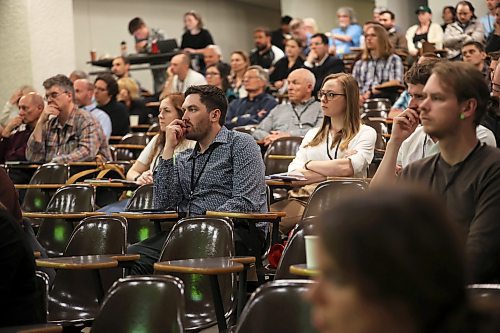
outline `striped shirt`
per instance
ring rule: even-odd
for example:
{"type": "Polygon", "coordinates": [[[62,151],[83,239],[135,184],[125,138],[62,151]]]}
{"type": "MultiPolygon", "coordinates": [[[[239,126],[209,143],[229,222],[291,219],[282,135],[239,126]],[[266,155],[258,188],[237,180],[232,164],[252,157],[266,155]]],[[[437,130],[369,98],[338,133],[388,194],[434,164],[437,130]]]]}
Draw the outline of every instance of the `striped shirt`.
{"type": "Polygon", "coordinates": [[[399,82],[403,82],[403,77],[404,69],[402,61],[400,57],[392,53],[387,59],[378,59],[360,60],[355,63],[352,74],[358,83],[361,94],[371,90],[371,88],[391,80],[398,80],[399,82]]]}
{"type": "Polygon", "coordinates": [[[61,125],[57,118],[50,119],[46,122],[42,131],[42,142],[36,142],[32,134],[28,141],[26,152],[26,159],[33,162],[47,162],[64,163],[80,161],[94,161],[98,153],[106,160],[111,160],[111,155],[107,141],[101,126],[97,120],[89,113],[75,107],[65,124],[61,125]]]}

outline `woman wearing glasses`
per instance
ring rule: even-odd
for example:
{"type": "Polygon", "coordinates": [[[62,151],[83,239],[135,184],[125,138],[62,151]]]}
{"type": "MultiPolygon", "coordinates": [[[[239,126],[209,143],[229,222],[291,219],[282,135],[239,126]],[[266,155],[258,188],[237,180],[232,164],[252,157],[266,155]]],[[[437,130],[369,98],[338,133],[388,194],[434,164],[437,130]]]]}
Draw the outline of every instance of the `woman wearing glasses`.
{"type": "Polygon", "coordinates": [[[305,136],[296,157],[289,166],[289,171],[299,171],[309,180],[321,180],[328,176],[351,177],[366,177],[369,164],[371,163],[374,153],[374,148],[377,135],[374,129],[361,123],[359,108],[359,92],[356,80],[350,75],[343,73],[326,76],[318,95],[324,115],[323,123],[320,128],[313,128],[305,136]]]}

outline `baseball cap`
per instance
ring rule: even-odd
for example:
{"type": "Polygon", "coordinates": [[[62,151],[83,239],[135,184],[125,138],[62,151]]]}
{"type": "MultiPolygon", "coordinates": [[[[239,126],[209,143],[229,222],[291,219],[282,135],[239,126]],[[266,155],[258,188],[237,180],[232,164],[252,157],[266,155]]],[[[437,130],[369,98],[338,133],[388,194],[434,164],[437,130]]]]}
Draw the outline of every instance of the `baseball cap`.
{"type": "Polygon", "coordinates": [[[415,12],[417,15],[420,12],[426,12],[431,14],[432,12],[430,8],[430,7],[424,5],[420,5],[422,6],[419,6],[415,12]]]}

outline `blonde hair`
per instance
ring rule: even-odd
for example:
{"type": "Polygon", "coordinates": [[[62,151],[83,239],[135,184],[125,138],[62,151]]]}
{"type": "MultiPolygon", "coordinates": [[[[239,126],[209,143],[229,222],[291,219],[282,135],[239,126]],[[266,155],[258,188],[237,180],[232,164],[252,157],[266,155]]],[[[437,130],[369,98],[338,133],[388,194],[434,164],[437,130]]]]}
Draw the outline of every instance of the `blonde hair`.
{"type": "MultiPolygon", "coordinates": [[[[358,85],[353,76],[344,73],[330,74],[324,79],[321,87],[323,87],[328,80],[337,80],[343,88],[346,100],[346,108],[344,116],[344,122],[342,130],[335,134],[331,147],[327,148],[332,148],[340,142],[339,146],[340,150],[346,150],[352,139],[356,136],[360,129],[361,121],[359,110],[359,90],[358,85]]],[[[325,115],[320,129],[315,136],[305,147],[311,147],[316,146],[325,141],[331,128],[331,118],[325,115]]]]}
{"type": "Polygon", "coordinates": [[[123,89],[127,90],[131,99],[135,100],[140,98],[139,91],[139,87],[135,80],[132,79],[127,77],[123,77],[125,78],[121,78],[117,81],[118,85],[119,91],[123,89]]]}
{"type": "MultiPolygon", "coordinates": [[[[393,53],[393,47],[389,39],[389,36],[386,30],[382,25],[378,24],[370,24],[366,27],[366,31],[371,28],[373,29],[375,34],[377,37],[377,48],[376,53],[377,51],[376,57],[386,59],[393,53]]],[[[363,60],[369,60],[371,57],[370,52],[365,46],[362,57],[363,60]]]]}

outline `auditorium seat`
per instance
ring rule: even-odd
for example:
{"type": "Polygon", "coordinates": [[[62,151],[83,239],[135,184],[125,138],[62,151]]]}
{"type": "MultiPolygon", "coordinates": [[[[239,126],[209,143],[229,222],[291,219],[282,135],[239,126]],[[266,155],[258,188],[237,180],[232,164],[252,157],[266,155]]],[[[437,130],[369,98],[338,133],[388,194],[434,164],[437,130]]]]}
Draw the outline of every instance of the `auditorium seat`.
{"type": "Polygon", "coordinates": [[[165,332],[178,333],[183,332],[184,308],[184,295],[185,291],[183,282],[179,279],[171,276],[158,276],[131,276],[119,280],[109,290],[103,302],[100,310],[92,326],[92,333],[125,332],[136,332],[161,333],[165,332]]]}

